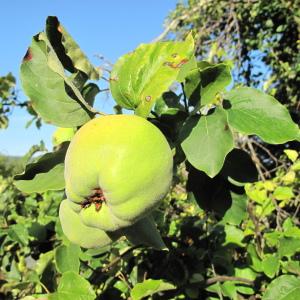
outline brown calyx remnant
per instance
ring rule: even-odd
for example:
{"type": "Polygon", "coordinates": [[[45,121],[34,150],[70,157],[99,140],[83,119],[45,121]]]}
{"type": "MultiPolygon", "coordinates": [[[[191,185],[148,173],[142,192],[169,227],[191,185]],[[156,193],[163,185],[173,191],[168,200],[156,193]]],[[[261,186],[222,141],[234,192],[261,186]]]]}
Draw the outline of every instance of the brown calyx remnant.
{"type": "Polygon", "coordinates": [[[97,188],[93,190],[92,194],[84,199],[85,200],[81,202],[81,207],[84,208],[90,207],[93,203],[95,206],[95,208],[97,212],[100,211],[101,208],[104,201],[105,202],[106,201],[105,197],[101,188],[97,188]]]}

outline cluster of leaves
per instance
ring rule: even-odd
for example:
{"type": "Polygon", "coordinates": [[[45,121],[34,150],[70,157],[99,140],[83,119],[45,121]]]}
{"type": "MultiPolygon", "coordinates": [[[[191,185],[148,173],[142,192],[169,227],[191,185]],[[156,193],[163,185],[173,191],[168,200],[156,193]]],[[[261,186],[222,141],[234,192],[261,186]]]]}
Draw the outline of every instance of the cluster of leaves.
{"type": "MultiPolygon", "coordinates": [[[[179,1],[176,7],[168,17],[165,32],[158,38],[163,38],[171,32],[170,36],[181,41],[191,29],[195,35],[196,55],[199,60],[205,59],[215,63],[227,61],[232,65],[235,84],[244,84],[261,89],[273,96],[288,107],[294,121],[299,123],[300,119],[299,112],[300,95],[298,86],[300,75],[299,63],[300,1],[283,1],[279,0],[271,1],[264,0],[254,1],[220,1],[212,0],[206,1],[190,0],[183,2],[179,1]]],[[[284,149],[291,147],[300,150],[300,143],[291,143],[275,146],[266,145],[260,140],[250,140],[254,143],[258,143],[255,151],[261,165],[262,172],[273,169],[276,165],[276,161],[282,154],[284,149]],[[266,151],[260,146],[265,147],[266,151]]]]}
{"type": "Polygon", "coordinates": [[[11,73],[10,73],[5,76],[1,76],[0,79],[0,129],[2,129],[7,128],[8,124],[8,117],[11,112],[12,106],[14,106],[15,105],[17,100],[14,88],[15,86],[15,79],[11,73]]]}
{"type": "Polygon", "coordinates": [[[299,1],[284,1],[276,0],[271,2],[266,0],[254,1],[213,1],[206,1],[190,0],[184,3],[178,3],[176,8],[169,16],[167,31],[174,32],[178,38],[182,38],[191,29],[195,31],[196,47],[196,53],[201,59],[209,57],[214,62],[226,59],[231,59],[237,67],[237,82],[242,82],[255,87],[261,87],[264,81],[264,89],[275,97],[281,102],[296,110],[300,96],[298,87],[300,75],[299,62],[299,43],[300,21],[299,17],[300,5],[299,1]]]}
{"type": "Polygon", "coordinates": [[[46,192],[42,194],[25,195],[16,190],[11,183],[11,177],[5,179],[1,186],[1,274],[2,287],[0,291],[5,299],[21,299],[32,300],[36,297],[26,295],[36,295],[40,298],[51,299],[138,299],[152,295],[152,299],[244,299],[253,296],[262,295],[263,299],[286,299],[299,297],[300,281],[300,272],[299,185],[300,161],[295,151],[288,150],[287,154],[290,159],[284,158],[275,178],[269,181],[246,184],[247,195],[231,193],[232,199],[227,207],[221,210],[218,202],[211,203],[211,199],[206,198],[201,203],[192,193],[185,190],[187,174],[182,165],[176,176],[177,181],[161,207],[154,214],[170,252],[152,250],[141,247],[131,246],[124,240],[102,249],[84,250],[68,241],[62,232],[57,214],[58,207],[62,197],[62,192],[46,192]],[[209,204],[210,212],[206,209],[209,204]]]}
{"type": "MultiPolygon", "coordinates": [[[[129,245],[123,240],[107,248],[86,251],[69,243],[62,233],[57,216],[57,208],[63,197],[64,181],[64,158],[69,142],[58,145],[54,150],[29,162],[23,173],[14,177],[16,187],[24,193],[31,193],[25,197],[8,184],[5,193],[13,193],[5,205],[4,229],[2,237],[2,261],[5,285],[1,290],[11,297],[30,295],[27,299],[34,299],[46,291],[48,299],[107,299],[126,298],[139,299],[143,297],[164,292],[164,299],[184,299],[218,295],[235,299],[243,295],[259,293],[271,281],[252,266],[252,257],[248,258],[248,244],[256,245],[257,231],[251,229],[257,222],[251,219],[252,214],[247,212],[247,199],[244,194],[244,183],[257,181],[256,170],[247,152],[235,147],[233,136],[255,134],[268,143],[282,143],[299,138],[299,129],[292,121],[287,110],[272,97],[252,88],[241,87],[226,91],[231,81],[230,67],[223,63],[215,64],[204,61],[197,61],[194,55],[194,39],[190,34],[183,42],[161,42],[140,45],[136,50],[120,58],[114,66],[110,75],[110,90],[117,104],[118,114],[124,109],[133,110],[136,115],[146,118],[162,130],[174,151],[175,184],[173,190],[154,216],[170,252],[157,251],[129,245]],[[36,244],[46,246],[32,254],[36,244]],[[175,81],[178,89],[168,90],[175,81]],[[10,254],[7,249],[15,249],[10,254]]],[[[24,91],[29,97],[33,108],[42,119],[59,127],[78,128],[99,113],[93,107],[94,98],[100,90],[96,84],[88,81],[98,79],[99,73],[91,64],[75,42],[55,17],[48,17],[45,30],[34,37],[21,65],[21,78],[24,91]]],[[[293,278],[287,294],[300,282],[293,278]]],[[[290,227],[295,227],[291,218],[290,227]]],[[[247,192],[252,190],[246,185],[247,192]]]]}
{"type": "Polygon", "coordinates": [[[14,76],[10,72],[5,76],[1,76],[0,79],[0,129],[6,129],[9,124],[9,117],[12,115],[14,108],[26,108],[27,112],[33,117],[27,122],[26,127],[28,127],[34,122],[39,129],[41,125],[41,119],[33,109],[32,109],[30,101],[21,101],[19,100],[17,91],[15,87],[16,81],[14,76]]]}

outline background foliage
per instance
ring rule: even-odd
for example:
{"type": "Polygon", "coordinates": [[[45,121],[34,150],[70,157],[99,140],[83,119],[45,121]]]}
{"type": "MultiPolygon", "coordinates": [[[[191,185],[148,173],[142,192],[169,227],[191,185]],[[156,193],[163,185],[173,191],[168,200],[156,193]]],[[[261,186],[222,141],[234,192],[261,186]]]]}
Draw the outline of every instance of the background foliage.
{"type": "MultiPolygon", "coordinates": [[[[208,59],[210,63],[202,61],[181,87],[163,94],[156,102],[151,114],[151,121],[164,132],[172,146],[176,148],[174,181],[169,193],[162,204],[153,214],[169,251],[159,251],[131,244],[122,239],[106,248],[86,250],[70,243],[63,234],[58,217],[58,208],[63,196],[63,191],[48,191],[50,185],[37,183],[42,176],[57,179],[53,166],[62,167],[61,155],[65,148],[59,143],[54,143],[54,151],[46,154],[44,144],[36,145],[22,158],[0,157],[0,209],[1,213],[0,254],[0,298],[7,299],[141,299],[145,297],[157,299],[291,299],[300,297],[300,231],[299,226],[300,204],[300,159],[293,143],[286,144],[284,153],[266,145],[257,137],[248,138],[240,133],[245,131],[234,112],[240,110],[234,100],[238,91],[245,94],[246,108],[252,110],[247,104],[260,92],[245,88],[228,92],[231,108],[221,108],[219,98],[214,96],[230,84],[230,66],[235,65],[234,77],[240,82],[259,87],[266,79],[265,70],[274,77],[265,88],[288,106],[292,113],[297,106],[298,92],[294,85],[299,76],[289,77],[293,72],[298,72],[296,64],[297,52],[290,52],[285,70],[280,62],[279,66],[267,49],[279,54],[285,42],[288,49],[296,49],[298,42],[288,38],[286,31],[296,30],[298,2],[232,1],[229,6],[227,1],[190,1],[186,6],[180,4],[170,18],[170,25],[159,39],[172,29],[181,39],[192,27],[196,33],[197,59],[208,59]],[[217,139],[199,141],[203,128],[203,120],[217,139]],[[20,191],[15,188],[13,176],[26,168],[26,172],[18,177],[20,191]],[[230,126],[236,130],[232,136],[227,129],[224,115],[231,119],[230,126]],[[209,166],[199,153],[210,153],[212,158],[209,166]],[[289,24],[277,32],[277,19],[289,24]],[[215,104],[217,108],[211,115],[202,111],[215,104]],[[41,190],[28,194],[24,189],[36,189],[37,184],[41,190]],[[195,142],[203,144],[203,149],[195,151],[195,142]],[[189,118],[188,106],[194,109],[195,114],[189,118]],[[269,14],[274,26],[266,25],[269,14]],[[224,165],[214,158],[226,158],[224,165]],[[254,75],[260,67],[264,74],[254,75]],[[262,58],[257,68],[254,62],[262,58]],[[222,148],[217,133],[223,139],[222,148]],[[266,49],[265,36],[270,43],[266,49]],[[204,83],[204,78],[214,79],[204,83]],[[40,169],[41,161],[46,169],[40,169]],[[254,55],[251,50],[260,52],[254,55]],[[186,136],[192,130],[193,134],[186,136]]],[[[57,18],[49,18],[46,27],[47,36],[40,34],[34,38],[32,48],[39,56],[39,65],[23,65],[23,74],[35,68],[43,68],[50,78],[62,85],[67,84],[71,89],[53,89],[54,96],[72,105],[80,103],[82,97],[89,103],[75,117],[71,117],[72,106],[67,106],[56,114],[40,106],[33,90],[30,98],[40,113],[60,125],[60,121],[70,125],[66,115],[78,126],[95,113],[92,107],[95,94],[100,91],[87,78],[95,79],[97,74],[64,28],[57,32],[57,18]],[[60,40],[67,49],[76,50],[64,53],[60,40]],[[61,66],[69,72],[67,77],[61,71],[61,66]]],[[[280,132],[263,130],[269,123],[258,123],[269,117],[265,114],[257,122],[254,133],[270,142],[282,139],[280,132]]],[[[6,102],[11,98],[14,80],[9,76],[10,80],[1,89],[1,99],[6,102]]],[[[174,71],[168,75],[159,69],[162,88],[168,85],[169,75],[174,79],[184,75],[174,71]]],[[[294,135],[295,129],[288,124],[283,134],[283,141],[294,135]]],[[[156,50],[143,45],[136,55],[150,53],[155,57],[156,50]]],[[[118,103],[115,110],[120,113],[124,98],[115,97],[118,103]]],[[[273,98],[260,94],[261,99],[276,106],[273,98]]],[[[278,107],[273,117],[285,116],[286,112],[278,107]]],[[[178,50],[186,54],[185,44],[177,44],[178,50]]],[[[121,62],[114,70],[119,74],[124,66],[121,62]]],[[[143,100],[148,94],[141,88],[140,93],[143,100]]],[[[182,62],[180,57],[170,67],[176,66],[182,62]]],[[[45,102],[52,101],[45,92],[45,102]]],[[[56,189],[60,188],[61,178],[58,179],[56,189]]],[[[136,103],[129,103],[129,107],[136,108],[136,103]]],[[[6,106],[11,108],[14,104],[13,100],[6,106]]],[[[140,88],[141,82],[136,80],[136,86],[140,88]]],[[[143,114],[149,107],[141,107],[143,114]]],[[[128,83],[124,78],[124,90],[128,83]]],[[[35,120],[42,120],[35,114],[35,120]]]]}
{"type": "MultiPolygon", "coordinates": [[[[168,17],[165,30],[159,38],[163,38],[168,35],[177,39],[181,39],[191,30],[195,33],[197,58],[214,62],[230,61],[234,66],[233,73],[236,85],[243,84],[259,88],[270,94],[287,106],[295,122],[300,123],[300,96],[299,92],[300,68],[300,46],[299,42],[300,30],[300,1],[283,1],[279,0],[271,1],[264,0],[244,1],[189,0],[178,3],[176,8],[168,17]]],[[[289,147],[300,150],[299,143],[290,143],[286,145],[272,146],[265,144],[257,138],[251,138],[245,145],[245,149],[249,152],[253,148],[259,159],[256,163],[261,165],[262,173],[269,177],[268,170],[272,170],[276,165],[276,160],[283,152],[284,148],[289,147]],[[264,148],[268,149],[274,156],[269,155],[264,148]]]]}

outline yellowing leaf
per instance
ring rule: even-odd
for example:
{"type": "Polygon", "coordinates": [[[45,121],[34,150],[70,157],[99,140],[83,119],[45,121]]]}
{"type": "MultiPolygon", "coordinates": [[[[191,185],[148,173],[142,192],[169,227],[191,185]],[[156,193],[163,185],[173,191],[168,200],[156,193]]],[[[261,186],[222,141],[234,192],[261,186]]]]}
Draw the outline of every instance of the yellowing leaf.
{"type": "Polygon", "coordinates": [[[294,150],[289,149],[285,149],[284,152],[287,156],[292,162],[295,162],[298,157],[298,152],[294,150]]]}

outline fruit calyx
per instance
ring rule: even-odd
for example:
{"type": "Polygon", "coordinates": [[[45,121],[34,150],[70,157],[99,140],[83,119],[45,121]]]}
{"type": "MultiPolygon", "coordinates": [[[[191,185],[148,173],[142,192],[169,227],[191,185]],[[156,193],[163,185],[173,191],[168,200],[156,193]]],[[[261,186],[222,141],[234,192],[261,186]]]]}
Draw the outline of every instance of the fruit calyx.
{"type": "Polygon", "coordinates": [[[106,199],[102,190],[99,186],[98,188],[95,188],[92,192],[92,194],[87,197],[85,197],[84,201],[83,201],[80,203],[82,208],[87,208],[91,206],[93,204],[95,205],[95,209],[97,212],[101,210],[102,204],[106,202],[106,199]]]}

